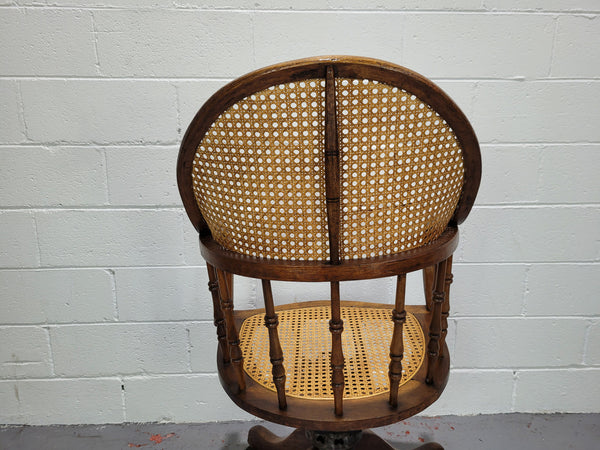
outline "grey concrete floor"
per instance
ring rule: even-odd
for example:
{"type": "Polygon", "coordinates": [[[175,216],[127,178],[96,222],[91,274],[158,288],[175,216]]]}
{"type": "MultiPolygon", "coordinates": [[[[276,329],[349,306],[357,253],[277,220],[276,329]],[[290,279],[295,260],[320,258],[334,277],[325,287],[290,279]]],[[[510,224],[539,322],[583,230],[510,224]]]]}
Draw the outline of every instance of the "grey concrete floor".
{"type": "MultiPolygon", "coordinates": [[[[535,450],[563,450],[567,449],[588,450],[600,450],[600,414],[559,414],[543,415],[521,414],[426,417],[415,417],[397,424],[372,430],[384,438],[398,450],[410,450],[424,442],[437,441],[449,450],[510,450],[514,449],[535,450]]],[[[197,424],[140,424],[69,426],[7,426],[0,428],[0,449],[61,449],[100,449],[104,450],[141,448],[147,450],[198,449],[242,450],[247,448],[245,441],[249,427],[261,423],[281,436],[287,435],[292,430],[285,427],[257,422],[228,422],[197,424]]]]}

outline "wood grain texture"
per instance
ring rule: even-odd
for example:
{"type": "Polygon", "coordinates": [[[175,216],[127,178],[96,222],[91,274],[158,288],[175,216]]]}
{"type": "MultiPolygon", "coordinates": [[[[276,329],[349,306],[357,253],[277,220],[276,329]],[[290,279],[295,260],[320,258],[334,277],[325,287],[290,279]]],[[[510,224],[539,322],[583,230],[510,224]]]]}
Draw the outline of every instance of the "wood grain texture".
{"type": "Polygon", "coordinates": [[[442,309],[445,296],[444,290],[446,275],[446,269],[447,259],[437,264],[436,273],[436,279],[435,286],[432,298],[433,305],[429,330],[428,357],[428,368],[426,380],[428,384],[434,383],[434,376],[437,371],[439,361],[441,344],[440,341],[442,325],[442,309]]]}
{"type": "Polygon", "coordinates": [[[390,361],[389,368],[390,390],[389,403],[395,409],[398,405],[398,389],[402,376],[402,361],[404,353],[403,330],[404,323],[406,322],[405,300],[406,280],[406,275],[402,274],[397,276],[395,306],[392,312],[392,318],[394,325],[392,340],[390,347],[390,361]]]}
{"type": "Polygon", "coordinates": [[[243,369],[243,356],[241,351],[237,328],[234,320],[232,290],[233,283],[230,275],[221,270],[217,269],[217,274],[220,300],[225,319],[227,340],[231,363],[235,369],[237,376],[237,388],[242,392],[245,388],[245,375],[243,369]]]}
{"type": "Polygon", "coordinates": [[[230,359],[229,348],[226,333],[226,325],[221,305],[219,293],[219,287],[216,269],[208,263],[207,268],[209,278],[209,282],[208,284],[211,295],[213,306],[213,310],[214,324],[217,330],[217,337],[221,351],[224,358],[224,363],[229,363],[230,359]]]}
{"type": "Polygon", "coordinates": [[[435,284],[436,269],[437,265],[432,265],[424,268],[422,273],[423,277],[423,283],[425,302],[428,310],[431,310],[433,306],[433,292],[435,284]]]}
{"type": "Polygon", "coordinates": [[[325,156],[326,199],[329,241],[330,261],[333,264],[340,264],[340,168],[337,125],[336,111],[337,109],[334,70],[330,64],[326,69],[325,102],[325,156]]]}
{"type": "Polygon", "coordinates": [[[283,366],[284,357],[280,342],[277,328],[279,323],[277,314],[275,312],[271,285],[270,280],[262,280],[262,286],[265,305],[265,326],[267,327],[269,335],[269,350],[270,360],[272,364],[272,369],[273,381],[276,386],[279,408],[283,410],[287,408],[285,389],[285,384],[286,378],[284,364],[283,366]]]}
{"type": "Polygon", "coordinates": [[[448,320],[450,308],[450,287],[453,281],[452,266],[453,257],[451,255],[447,260],[445,280],[444,289],[444,301],[442,307],[442,313],[441,334],[440,338],[442,346],[446,339],[448,326],[448,320]]]}
{"type": "Polygon", "coordinates": [[[343,322],[341,316],[339,282],[335,281],[330,283],[331,287],[331,319],[329,323],[329,328],[332,336],[331,355],[331,367],[332,369],[331,382],[334,395],[334,408],[336,416],[343,416],[343,410],[344,376],[344,359],[342,347],[342,342],[343,322]]]}
{"type": "Polygon", "coordinates": [[[209,236],[201,237],[201,254],[208,263],[224,270],[248,277],[284,281],[338,281],[357,280],[395,276],[401,273],[407,273],[433,265],[451,255],[458,245],[458,228],[449,226],[440,237],[428,245],[393,255],[352,260],[347,260],[340,264],[334,265],[326,261],[317,261],[277,260],[243,255],[224,249],[209,236]]]}

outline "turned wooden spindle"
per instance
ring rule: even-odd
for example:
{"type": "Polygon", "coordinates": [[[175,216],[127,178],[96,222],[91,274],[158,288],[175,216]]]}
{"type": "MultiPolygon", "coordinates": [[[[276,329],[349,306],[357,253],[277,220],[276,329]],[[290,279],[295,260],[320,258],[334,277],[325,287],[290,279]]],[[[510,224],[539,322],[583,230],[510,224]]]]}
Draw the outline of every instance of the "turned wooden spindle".
{"type": "Polygon", "coordinates": [[[340,171],[339,154],[337,130],[336,107],[336,97],[334,71],[332,66],[328,66],[326,72],[325,99],[325,170],[326,198],[328,225],[330,261],[333,264],[340,264],[340,251],[339,247],[340,235],[340,171]]]}
{"type": "Polygon", "coordinates": [[[402,375],[402,361],[404,353],[403,328],[406,319],[405,302],[406,274],[399,274],[397,279],[395,303],[395,307],[392,313],[392,318],[394,325],[392,340],[390,347],[390,361],[389,368],[390,390],[389,402],[392,407],[396,408],[398,404],[398,390],[402,375]]]}
{"type": "Polygon", "coordinates": [[[447,260],[445,280],[444,293],[444,301],[442,307],[442,318],[441,329],[440,348],[443,348],[446,340],[448,325],[448,321],[450,306],[449,296],[450,294],[450,286],[453,280],[452,267],[452,254],[447,260]]]}
{"type": "Polygon", "coordinates": [[[269,354],[272,365],[272,369],[273,381],[276,387],[279,407],[281,410],[286,409],[287,405],[285,390],[286,375],[283,363],[284,359],[278,333],[278,316],[275,312],[271,286],[270,281],[262,279],[262,286],[265,305],[265,326],[267,327],[269,335],[269,354]]]}
{"type": "Polygon", "coordinates": [[[209,279],[208,284],[212,299],[213,305],[213,310],[214,324],[217,330],[217,336],[219,345],[224,363],[227,364],[230,362],[230,357],[226,334],[226,326],[220,302],[218,282],[216,270],[212,265],[207,264],[207,268],[209,279]]]}
{"type": "Polygon", "coordinates": [[[436,273],[436,265],[432,265],[427,267],[423,269],[423,282],[425,298],[425,302],[427,310],[431,310],[433,306],[433,293],[435,281],[436,273]]]}
{"type": "Polygon", "coordinates": [[[329,323],[332,340],[331,365],[332,369],[332,386],[334,397],[334,408],[336,416],[343,416],[343,410],[344,376],[344,359],[342,345],[343,322],[341,318],[340,298],[339,289],[339,282],[331,282],[331,319],[329,323]]]}
{"type": "Polygon", "coordinates": [[[432,384],[434,380],[435,371],[437,367],[438,359],[440,352],[440,341],[442,320],[441,316],[444,299],[444,289],[446,274],[446,260],[437,264],[435,286],[432,297],[433,305],[429,330],[428,357],[428,366],[426,380],[427,384],[432,384]]]}
{"type": "Polygon", "coordinates": [[[240,391],[245,390],[246,385],[243,367],[243,358],[237,329],[235,323],[233,313],[233,302],[232,291],[233,283],[232,276],[221,270],[217,270],[217,274],[221,307],[224,314],[226,328],[226,332],[231,361],[235,368],[238,375],[238,383],[240,391]]]}

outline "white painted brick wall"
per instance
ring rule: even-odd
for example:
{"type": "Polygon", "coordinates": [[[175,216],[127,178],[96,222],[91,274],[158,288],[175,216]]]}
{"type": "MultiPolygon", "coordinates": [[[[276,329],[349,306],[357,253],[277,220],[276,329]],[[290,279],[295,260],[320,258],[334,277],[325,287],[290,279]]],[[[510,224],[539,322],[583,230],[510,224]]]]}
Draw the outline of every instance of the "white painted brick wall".
{"type": "Polygon", "coordinates": [[[589,334],[587,340],[585,359],[586,364],[591,365],[600,365],[600,347],[597,342],[600,342],[600,320],[594,320],[590,326],[589,334]]]}
{"type": "Polygon", "coordinates": [[[578,369],[536,370],[524,370],[517,372],[515,395],[515,409],[524,412],[552,412],[556,411],[573,412],[597,412],[600,396],[600,387],[597,382],[600,376],[600,369],[596,368],[578,369]]]}
{"type": "MultiPolygon", "coordinates": [[[[461,243],[455,257],[452,312],[448,337],[453,369],[446,392],[425,414],[465,414],[519,412],[600,412],[600,185],[597,174],[600,163],[600,46],[600,5],[597,0],[425,0],[395,1],[343,0],[263,1],[223,0],[0,0],[0,251],[0,424],[109,423],[148,421],[195,422],[251,418],[228,399],[219,385],[214,363],[216,342],[204,262],[199,253],[197,235],[185,216],[176,190],[175,167],[178,144],[197,109],[213,92],[234,77],[267,64],[318,54],[358,54],[394,61],[435,79],[457,102],[471,120],[482,144],[483,181],[475,209],[461,230],[461,243]]],[[[341,284],[345,299],[392,301],[393,279],[341,284]]],[[[328,297],[328,286],[274,283],[274,293],[279,303],[328,297]]],[[[262,304],[258,281],[237,277],[235,287],[237,308],[262,304]]],[[[420,275],[408,276],[408,303],[421,302],[420,275]]]]}
{"type": "Polygon", "coordinates": [[[3,378],[30,378],[47,377],[52,376],[52,367],[50,363],[50,355],[48,341],[48,334],[44,329],[38,326],[13,326],[13,327],[0,327],[0,342],[5,343],[10,343],[10,345],[3,345],[0,351],[0,376],[3,378]]]}
{"type": "Polygon", "coordinates": [[[37,267],[40,262],[39,248],[37,242],[36,226],[33,214],[26,210],[5,210],[0,212],[0,241],[0,267],[19,267],[24,266],[33,267],[37,267]]]}
{"type": "Polygon", "coordinates": [[[76,210],[45,210],[36,213],[39,246],[42,266],[83,266],[175,265],[183,263],[182,221],[183,212],[179,209],[78,209],[76,210]]]}
{"type": "Polygon", "coordinates": [[[175,94],[175,89],[169,82],[149,80],[103,79],[46,79],[26,80],[20,81],[27,137],[34,142],[87,144],[92,143],[110,144],[119,143],[174,143],[177,139],[177,112],[175,94]]]}
{"type": "Polygon", "coordinates": [[[0,117],[0,137],[3,143],[23,142],[25,139],[25,133],[21,108],[20,99],[19,86],[17,82],[12,80],[0,79],[0,107],[4,113],[0,117]]]}
{"type": "Polygon", "coordinates": [[[125,416],[123,408],[122,381],[116,377],[108,378],[87,378],[67,379],[55,378],[12,381],[8,380],[0,380],[0,400],[7,400],[3,405],[2,414],[4,423],[25,423],[33,425],[90,423],[118,423],[123,421],[125,416]],[[9,405],[5,410],[4,405],[9,405]]]}
{"type": "Polygon", "coordinates": [[[184,323],[125,323],[112,324],[58,325],[50,327],[50,342],[52,347],[54,367],[57,375],[66,377],[91,376],[109,376],[114,374],[163,373],[184,373],[189,371],[188,338],[184,323]]]}
{"type": "Polygon", "coordinates": [[[71,323],[91,323],[116,321],[113,274],[111,269],[49,269],[47,270],[20,270],[0,271],[0,298],[2,298],[2,311],[3,323],[10,324],[71,323]]]}
{"type": "Polygon", "coordinates": [[[252,40],[247,38],[252,35],[252,17],[248,12],[160,10],[126,11],[103,10],[94,13],[99,64],[102,75],[114,77],[209,77],[236,76],[253,68],[253,55],[252,40]]]}
{"type": "Polygon", "coordinates": [[[124,398],[126,417],[127,422],[197,422],[198,417],[210,417],[211,421],[230,420],[250,420],[254,418],[236,406],[225,393],[219,382],[218,377],[214,374],[183,374],[181,375],[166,375],[159,377],[148,377],[144,376],[126,377],[123,381],[126,387],[124,398]]]}
{"type": "Polygon", "coordinates": [[[110,204],[121,206],[181,206],[181,201],[179,195],[173,161],[177,160],[178,147],[163,146],[161,147],[145,146],[143,147],[114,147],[105,149],[107,173],[107,182],[110,187],[108,194],[110,204]]]}
{"type": "Polygon", "coordinates": [[[11,146],[6,148],[0,148],[0,159],[2,163],[0,170],[0,205],[13,207],[26,206],[38,207],[42,206],[94,206],[107,204],[107,182],[105,158],[103,153],[94,148],[81,148],[50,146],[46,147],[35,146],[22,148],[11,146]],[[15,186],[19,186],[18,195],[15,195],[15,186]]]}

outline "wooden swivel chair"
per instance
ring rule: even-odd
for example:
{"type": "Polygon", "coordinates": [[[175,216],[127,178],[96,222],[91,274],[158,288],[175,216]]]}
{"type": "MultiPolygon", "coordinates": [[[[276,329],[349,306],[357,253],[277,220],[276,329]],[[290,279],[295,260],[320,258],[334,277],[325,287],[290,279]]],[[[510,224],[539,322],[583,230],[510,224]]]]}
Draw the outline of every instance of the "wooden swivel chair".
{"type": "MultiPolygon", "coordinates": [[[[345,56],[308,58],[267,67],[236,79],[215,93],[200,109],[185,134],[179,154],[177,174],[180,193],[188,215],[199,234],[201,252],[207,263],[218,343],[218,371],[223,388],[238,406],[261,418],[298,429],[283,440],[256,426],[249,433],[250,448],[391,449],[381,438],[364,429],[396,423],[425,409],[441,395],[449,375],[449,356],[446,342],[452,255],[458,244],[458,226],[468,215],[479,187],[481,164],[478,142],[469,122],[452,100],[431,81],[402,67],[378,60],[345,56]],[[394,304],[340,301],[340,282],[393,276],[397,279],[394,304]],[[330,282],[332,296],[327,300],[274,306],[271,281],[330,282]],[[265,309],[234,311],[233,274],[261,279],[265,309]],[[423,269],[426,301],[423,306],[405,306],[406,273],[423,269]]],[[[427,444],[419,448],[442,448],[437,444],[427,444]]]]}

